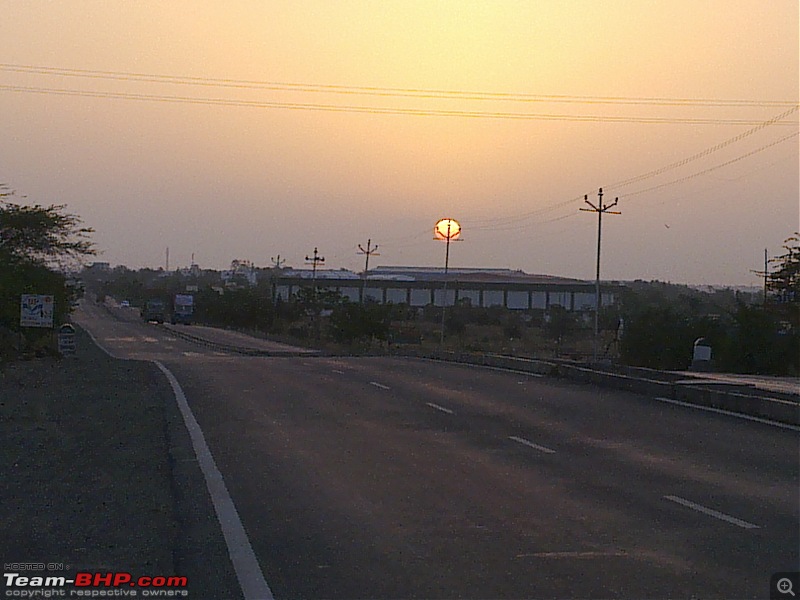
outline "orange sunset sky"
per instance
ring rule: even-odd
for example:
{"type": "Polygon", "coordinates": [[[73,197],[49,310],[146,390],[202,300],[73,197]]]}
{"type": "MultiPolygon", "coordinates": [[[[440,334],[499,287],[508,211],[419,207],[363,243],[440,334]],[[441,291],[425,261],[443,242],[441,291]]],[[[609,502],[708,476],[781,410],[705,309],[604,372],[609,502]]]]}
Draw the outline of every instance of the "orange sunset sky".
{"type": "Polygon", "coordinates": [[[188,265],[192,254],[202,267],[224,268],[236,257],[266,267],[277,254],[297,268],[317,246],[328,268],[363,268],[356,246],[372,239],[381,254],[371,265],[442,265],[444,245],[433,240],[433,226],[442,216],[460,220],[463,240],[451,250],[451,266],[502,267],[589,279],[594,277],[596,216],[577,210],[603,186],[608,202],[618,196],[621,215],[603,219],[603,277],[609,279],[658,279],[676,282],[757,285],[765,247],[778,254],[782,241],[798,229],[798,0],[765,0],[329,1],[29,1],[0,1],[0,182],[15,190],[18,202],[65,204],[94,229],[101,260],[133,267],[162,267],[169,246],[172,267],[188,265]]]}

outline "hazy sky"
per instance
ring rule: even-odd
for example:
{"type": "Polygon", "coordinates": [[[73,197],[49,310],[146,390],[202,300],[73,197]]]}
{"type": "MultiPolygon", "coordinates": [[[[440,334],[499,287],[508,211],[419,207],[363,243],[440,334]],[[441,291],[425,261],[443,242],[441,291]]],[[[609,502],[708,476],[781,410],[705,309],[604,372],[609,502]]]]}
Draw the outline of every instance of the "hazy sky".
{"type": "Polygon", "coordinates": [[[192,254],[202,267],[224,268],[236,257],[267,267],[277,254],[299,268],[316,245],[329,268],[364,268],[356,247],[370,239],[381,247],[370,265],[443,265],[444,244],[433,240],[433,224],[442,216],[460,220],[465,241],[451,247],[451,266],[513,267],[531,272],[594,279],[597,217],[577,210],[602,187],[624,214],[603,219],[603,278],[654,279],[694,283],[757,284],[765,247],[775,254],[785,238],[798,229],[798,63],[798,0],[638,0],[414,1],[280,0],[170,1],[0,0],[0,180],[35,204],[63,203],[94,229],[101,260],[135,267],[163,265],[169,246],[172,267],[188,265],[192,254]]]}

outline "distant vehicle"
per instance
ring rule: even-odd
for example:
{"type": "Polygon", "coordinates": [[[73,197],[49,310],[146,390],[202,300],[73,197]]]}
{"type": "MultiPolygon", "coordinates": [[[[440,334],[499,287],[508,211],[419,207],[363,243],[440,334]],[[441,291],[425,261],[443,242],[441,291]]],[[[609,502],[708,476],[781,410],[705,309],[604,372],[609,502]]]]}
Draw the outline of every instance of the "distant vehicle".
{"type": "Polygon", "coordinates": [[[174,296],[173,309],[171,320],[172,324],[178,324],[191,325],[193,321],[194,303],[194,297],[189,294],[178,294],[174,296]]]}
{"type": "Polygon", "coordinates": [[[130,308],[130,302],[126,300],[124,300],[120,303],[120,307],[123,308],[130,308]]]}
{"type": "Polygon", "coordinates": [[[165,303],[159,299],[154,299],[152,300],[148,300],[142,313],[142,317],[145,322],[154,321],[162,325],[166,319],[166,310],[165,303]]]}

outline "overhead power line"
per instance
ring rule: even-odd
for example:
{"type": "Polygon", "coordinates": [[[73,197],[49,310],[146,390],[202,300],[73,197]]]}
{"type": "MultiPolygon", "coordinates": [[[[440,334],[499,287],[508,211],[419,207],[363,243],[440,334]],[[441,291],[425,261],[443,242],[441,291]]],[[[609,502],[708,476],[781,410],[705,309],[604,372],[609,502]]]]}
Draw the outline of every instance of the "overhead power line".
{"type": "MultiPolygon", "coordinates": [[[[614,189],[640,182],[686,165],[742,140],[771,125],[791,125],[797,127],[797,120],[786,120],[800,108],[796,101],[768,100],[727,100],[723,99],[552,95],[366,86],[353,86],[191,77],[50,67],[0,63],[0,71],[53,76],[225,88],[343,94],[373,96],[553,103],[706,107],[750,107],[789,106],[788,110],[766,121],[741,119],[685,118],[589,115],[574,115],[495,111],[422,109],[285,102],[271,102],[198,97],[0,85],[0,91],[37,94],[233,107],[420,116],[555,121],[711,125],[753,125],[751,129],[684,159],[628,179],[613,183],[607,188],[614,189]]],[[[532,218],[572,205],[583,199],[582,195],[519,214],[473,221],[471,230],[509,231],[526,229],[531,226],[563,220],[575,216],[573,212],[547,219],[530,222],[532,218]]],[[[627,194],[626,198],[686,181],[739,161],[797,136],[797,132],[731,160],[676,180],[627,194]]]]}
{"type": "MultiPolygon", "coordinates": [[[[652,178],[700,159],[742,140],[756,133],[769,126],[777,123],[798,110],[800,106],[796,105],[790,109],[740,134],[684,159],[634,177],[612,184],[609,188],[615,189],[652,178]]],[[[509,231],[527,228],[534,223],[528,222],[531,218],[571,205],[581,200],[582,196],[577,196],[568,200],[562,201],[519,214],[502,217],[484,219],[471,222],[471,230],[509,231]]],[[[677,184],[708,173],[742,160],[767,149],[796,137],[799,132],[794,132],[775,141],[725,162],[664,184],[626,194],[625,197],[630,197],[672,185],[677,184]]],[[[568,218],[573,213],[569,213],[561,217],[535,222],[537,224],[543,224],[568,218]]]]}
{"type": "Polygon", "coordinates": [[[788,110],[740,134],[691,156],[663,167],[643,174],[638,176],[617,182],[607,187],[615,189],[626,186],[646,179],[651,178],[673,169],[678,168],[698,159],[702,158],[711,154],[743,139],[771,125],[781,122],[782,120],[800,109],[800,105],[795,105],[788,110]]]}
{"type": "MultiPolygon", "coordinates": [[[[584,197],[576,197],[574,198],[519,215],[503,217],[506,222],[494,225],[470,226],[470,230],[505,231],[511,231],[527,229],[534,225],[543,225],[574,217],[577,213],[571,212],[541,221],[530,221],[532,217],[574,204],[584,197]]],[[[626,194],[620,197],[629,198],[682,183],[715,171],[748,158],[754,155],[799,136],[800,130],[729,160],[674,180],[626,194]]]]}
{"type": "Polygon", "coordinates": [[[168,84],[243,89],[374,96],[383,97],[401,97],[487,101],[567,103],[713,107],[770,107],[791,106],[797,102],[793,100],[771,100],[737,99],[644,97],[567,95],[563,94],[536,94],[505,92],[488,92],[440,89],[342,85],[289,82],[149,74],[142,73],[80,69],[6,63],[0,63],[0,71],[39,75],[168,84]]]}
{"type": "MultiPolygon", "coordinates": [[[[742,119],[651,117],[601,115],[580,115],[486,111],[446,110],[343,105],[313,104],[306,103],[249,101],[218,98],[206,98],[128,93],[103,92],[54,88],[43,88],[7,85],[0,85],[0,91],[66,96],[144,101],[215,106],[226,106],[269,109],[280,109],[350,113],[415,116],[550,121],[658,124],[717,125],[759,125],[761,121],[742,119]]],[[[790,121],[779,121],[775,125],[797,125],[790,121]]]]}
{"type": "Polygon", "coordinates": [[[669,186],[681,183],[686,181],[709,173],[740,161],[782,143],[790,140],[800,135],[800,131],[796,131],[792,133],[735,158],[675,180],[623,195],[626,198],[642,194],[669,186]]]}

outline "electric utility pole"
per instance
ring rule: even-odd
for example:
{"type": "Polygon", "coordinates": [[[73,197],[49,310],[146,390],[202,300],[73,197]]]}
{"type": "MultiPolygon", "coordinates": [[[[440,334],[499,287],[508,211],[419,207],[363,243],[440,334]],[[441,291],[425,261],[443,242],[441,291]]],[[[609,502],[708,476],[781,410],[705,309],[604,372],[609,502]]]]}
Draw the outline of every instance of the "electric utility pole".
{"type": "Polygon", "coordinates": [[[280,254],[278,254],[277,257],[270,257],[273,267],[272,272],[270,277],[271,285],[271,293],[273,305],[277,305],[278,298],[277,289],[277,285],[276,281],[277,277],[276,270],[280,270],[287,260],[283,259],[282,261],[280,254]]]}
{"type": "Polygon", "coordinates": [[[594,333],[593,356],[593,362],[598,362],[599,326],[599,314],[601,306],[600,283],[601,232],[602,230],[602,217],[603,213],[614,214],[621,214],[621,211],[613,211],[609,210],[619,202],[617,197],[611,205],[603,205],[603,190],[599,187],[598,196],[598,202],[596,206],[588,201],[588,195],[585,195],[585,202],[592,208],[581,208],[580,211],[592,212],[596,212],[598,216],[597,251],[596,261],[595,304],[594,333]]]}
{"type": "Polygon", "coordinates": [[[363,304],[365,300],[366,287],[368,274],[368,268],[370,256],[380,256],[380,254],[376,252],[378,248],[377,244],[373,247],[371,247],[371,240],[369,238],[365,249],[360,243],[358,246],[359,251],[357,254],[365,255],[365,267],[364,271],[360,302],[363,304]]]}
{"type": "Polygon", "coordinates": [[[312,281],[314,282],[314,286],[316,286],[316,277],[317,263],[325,263],[325,258],[319,256],[318,250],[315,246],[312,257],[306,256],[305,258],[306,264],[312,264],[312,281]]]}
{"type": "Polygon", "coordinates": [[[315,246],[312,257],[306,256],[305,259],[307,264],[312,264],[312,281],[313,297],[312,318],[314,325],[315,337],[318,341],[320,337],[320,326],[319,305],[317,296],[316,277],[317,263],[324,263],[325,259],[326,258],[319,256],[317,247],[315,246]]]}

